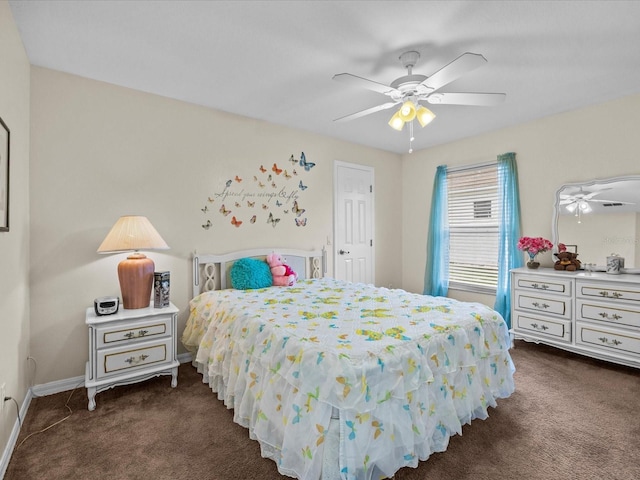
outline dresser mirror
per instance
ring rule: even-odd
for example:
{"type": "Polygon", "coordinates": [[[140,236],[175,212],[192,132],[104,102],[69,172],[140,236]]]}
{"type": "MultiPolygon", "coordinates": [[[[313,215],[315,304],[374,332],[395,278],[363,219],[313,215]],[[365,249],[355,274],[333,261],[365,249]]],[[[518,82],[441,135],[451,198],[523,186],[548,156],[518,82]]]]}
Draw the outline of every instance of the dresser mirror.
{"type": "Polygon", "coordinates": [[[557,244],[561,242],[568,246],[568,250],[577,251],[579,260],[584,264],[595,264],[598,269],[606,267],[606,258],[612,254],[617,254],[625,258],[625,268],[640,271],[640,175],[597,180],[563,185],[556,191],[552,224],[552,240],[554,244],[554,254],[557,250],[557,244]]]}

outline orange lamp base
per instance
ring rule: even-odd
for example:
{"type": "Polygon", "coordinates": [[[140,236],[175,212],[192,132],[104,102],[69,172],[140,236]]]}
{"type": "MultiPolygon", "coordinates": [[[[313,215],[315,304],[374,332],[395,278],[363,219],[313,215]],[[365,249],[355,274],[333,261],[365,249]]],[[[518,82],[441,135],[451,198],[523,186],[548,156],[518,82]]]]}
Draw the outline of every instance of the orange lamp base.
{"type": "Polygon", "coordinates": [[[135,309],[144,308],[149,307],[155,267],[154,262],[143,254],[137,252],[130,255],[118,264],[118,273],[124,309],[135,309]]]}

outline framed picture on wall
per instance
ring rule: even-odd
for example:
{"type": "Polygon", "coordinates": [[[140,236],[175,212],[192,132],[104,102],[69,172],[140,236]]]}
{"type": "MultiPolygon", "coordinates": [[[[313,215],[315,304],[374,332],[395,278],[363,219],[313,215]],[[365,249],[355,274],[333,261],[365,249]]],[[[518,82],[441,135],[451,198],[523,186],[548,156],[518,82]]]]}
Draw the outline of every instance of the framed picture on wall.
{"type": "Polygon", "coordinates": [[[9,167],[10,145],[10,131],[4,121],[0,117],[0,231],[9,231],[9,167]]]}

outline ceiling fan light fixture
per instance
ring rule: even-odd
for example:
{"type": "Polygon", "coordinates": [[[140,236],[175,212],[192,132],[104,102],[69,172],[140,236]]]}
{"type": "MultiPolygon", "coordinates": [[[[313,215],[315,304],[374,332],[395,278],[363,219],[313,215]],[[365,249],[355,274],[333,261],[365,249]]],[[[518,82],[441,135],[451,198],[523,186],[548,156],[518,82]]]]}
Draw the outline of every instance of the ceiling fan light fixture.
{"type": "Polygon", "coordinates": [[[589,205],[587,201],[583,200],[582,199],[579,203],[579,208],[582,213],[590,213],[592,210],[591,206],[589,205]]]}
{"type": "Polygon", "coordinates": [[[575,211],[577,207],[577,203],[574,202],[567,205],[566,206],[567,211],[568,211],[571,213],[575,212],[575,211]]]}
{"type": "Polygon", "coordinates": [[[416,116],[416,107],[411,100],[406,100],[403,104],[399,111],[400,118],[405,122],[411,122],[416,116]]]}
{"type": "Polygon", "coordinates": [[[400,131],[403,129],[405,122],[401,117],[400,111],[398,111],[393,115],[388,123],[392,128],[398,131],[400,131]]]}
{"type": "Polygon", "coordinates": [[[435,118],[435,114],[424,106],[420,105],[416,112],[416,117],[421,126],[424,127],[428,124],[435,118]]]}

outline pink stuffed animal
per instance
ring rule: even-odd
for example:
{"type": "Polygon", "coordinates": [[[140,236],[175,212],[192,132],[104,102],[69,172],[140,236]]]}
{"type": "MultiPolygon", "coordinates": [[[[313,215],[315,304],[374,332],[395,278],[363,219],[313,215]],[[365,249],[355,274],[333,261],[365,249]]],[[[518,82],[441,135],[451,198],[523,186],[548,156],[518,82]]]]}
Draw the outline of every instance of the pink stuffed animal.
{"type": "Polygon", "coordinates": [[[270,267],[273,279],[273,286],[293,286],[297,280],[297,274],[288,266],[280,255],[274,252],[266,256],[266,261],[270,267]]]}

